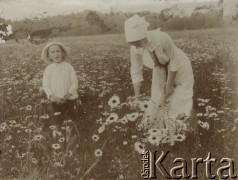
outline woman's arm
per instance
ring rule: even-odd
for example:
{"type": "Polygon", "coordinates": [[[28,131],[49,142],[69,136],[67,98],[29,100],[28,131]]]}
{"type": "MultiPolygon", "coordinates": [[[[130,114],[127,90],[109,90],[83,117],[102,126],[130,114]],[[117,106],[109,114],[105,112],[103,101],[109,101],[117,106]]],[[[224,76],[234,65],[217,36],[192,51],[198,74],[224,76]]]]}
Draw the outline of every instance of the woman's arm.
{"type": "Polygon", "coordinates": [[[133,48],[132,46],[131,49],[130,57],[131,63],[131,70],[130,68],[131,77],[134,89],[135,96],[139,96],[140,95],[141,83],[143,80],[143,75],[142,71],[143,65],[142,56],[139,55],[141,54],[137,54],[133,48]]]}
{"type": "Polygon", "coordinates": [[[177,49],[177,48],[171,38],[168,34],[164,33],[163,44],[163,49],[166,54],[169,58],[168,70],[168,74],[167,81],[165,87],[165,96],[167,97],[171,95],[174,91],[174,85],[175,79],[177,72],[180,67],[180,63],[178,58],[177,49]]]}

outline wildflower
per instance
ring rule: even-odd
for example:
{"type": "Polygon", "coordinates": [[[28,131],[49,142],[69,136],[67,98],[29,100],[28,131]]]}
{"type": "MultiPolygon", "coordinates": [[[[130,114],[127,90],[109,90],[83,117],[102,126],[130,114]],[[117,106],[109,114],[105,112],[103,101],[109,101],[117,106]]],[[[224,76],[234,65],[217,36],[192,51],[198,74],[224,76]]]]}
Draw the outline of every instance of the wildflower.
{"type": "Polygon", "coordinates": [[[95,150],[95,156],[98,157],[102,156],[102,151],[100,149],[96,149],[98,150],[95,150]]]}
{"type": "Polygon", "coordinates": [[[57,116],[61,114],[61,112],[55,112],[54,115],[57,116]]]}
{"type": "Polygon", "coordinates": [[[53,144],[51,145],[52,149],[53,149],[57,150],[61,148],[60,144],[53,144]]]}
{"type": "Polygon", "coordinates": [[[105,125],[103,125],[98,129],[98,133],[101,134],[105,129],[105,125]]]}
{"type": "Polygon", "coordinates": [[[137,152],[141,154],[145,151],[145,145],[140,142],[136,141],[138,142],[135,142],[134,147],[137,152]]]}
{"type": "Polygon", "coordinates": [[[159,136],[152,134],[150,136],[149,134],[148,141],[153,145],[154,145],[158,146],[160,143],[160,141],[161,139],[157,137],[159,136]]]}
{"type": "Polygon", "coordinates": [[[28,105],[26,108],[27,111],[31,111],[32,110],[32,106],[28,105]]]}
{"type": "Polygon", "coordinates": [[[134,112],[136,113],[127,114],[127,119],[131,121],[134,121],[138,118],[139,114],[138,112],[134,112]]]}
{"type": "Polygon", "coordinates": [[[66,156],[71,157],[73,154],[71,150],[70,150],[66,152],[66,156]]]}
{"type": "Polygon", "coordinates": [[[31,133],[33,131],[30,129],[25,129],[26,134],[27,133],[31,133]]]}
{"type": "Polygon", "coordinates": [[[99,136],[94,134],[92,137],[93,141],[98,141],[99,140],[99,136]]]}
{"type": "Polygon", "coordinates": [[[59,140],[60,143],[64,142],[65,140],[64,136],[63,138],[62,136],[59,140]]]}
{"type": "Polygon", "coordinates": [[[37,128],[36,130],[37,132],[41,132],[42,130],[42,128],[37,128]]]}
{"type": "Polygon", "coordinates": [[[199,107],[204,106],[204,103],[198,103],[198,105],[199,107]]]}
{"type": "Polygon", "coordinates": [[[203,113],[197,113],[197,117],[202,117],[203,115],[203,113]]]}
{"type": "Polygon", "coordinates": [[[233,132],[234,131],[237,129],[236,126],[234,126],[231,131],[233,132]]]}
{"type": "Polygon", "coordinates": [[[0,124],[0,128],[3,128],[5,131],[5,129],[7,126],[7,124],[5,122],[0,124]]]}
{"type": "Polygon", "coordinates": [[[53,137],[56,137],[57,134],[59,136],[62,135],[62,133],[56,130],[54,130],[52,131],[53,137]]]}
{"type": "Polygon", "coordinates": [[[234,121],[234,123],[238,124],[238,119],[237,117],[234,121]]]}
{"type": "Polygon", "coordinates": [[[178,134],[174,136],[174,140],[177,141],[183,142],[181,141],[185,140],[186,136],[182,134],[178,134]]]}
{"type": "Polygon", "coordinates": [[[149,129],[148,134],[157,134],[162,132],[158,129],[152,128],[153,129],[149,129]]]}
{"type": "Polygon", "coordinates": [[[9,123],[14,124],[17,122],[14,120],[10,120],[9,123]]]}
{"type": "Polygon", "coordinates": [[[40,135],[35,135],[33,139],[35,141],[39,141],[43,139],[43,135],[39,134],[40,135]]]}
{"type": "Polygon", "coordinates": [[[210,127],[208,122],[202,122],[200,119],[198,122],[201,127],[208,130],[209,128],[210,127]]]}
{"type": "Polygon", "coordinates": [[[122,117],[124,118],[119,119],[119,122],[123,124],[126,124],[128,122],[128,118],[127,120],[126,116],[122,117]]]}
{"type": "Polygon", "coordinates": [[[6,137],[5,140],[6,141],[13,139],[12,138],[12,136],[10,135],[6,137]]]}
{"type": "Polygon", "coordinates": [[[104,124],[108,125],[112,123],[117,121],[119,117],[118,116],[116,113],[111,113],[109,117],[106,119],[106,123],[104,124]]]}
{"type": "Polygon", "coordinates": [[[123,145],[127,145],[129,143],[127,141],[123,141],[123,145]]]}
{"type": "Polygon", "coordinates": [[[136,139],[137,137],[137,135],[132,135],[131,137],[132,139],[136,139]]]}
{"type": "Polygon", "coordinates": [[[0,127],[0,132],[3,132],[5,129],[6,128],[0,127]]]}
{"type": "Polygon", "coordinates": [[[56,167],[63,167],[64,165],[63,164],[59,162],[55,162],[54,165],[56,167]]]}
{"type": "Polygon", "coordinates": [[[108,104],[111,108],[115,108],[119,106],[120,102],[120,100],[118,96],[116,95],[114,95],[109,99],[108,104]]]}
{"type": "Polygon", "coordinates": [[[215,117],[219,116],[214,112],[209,114],[209,118],[215,117]]]}
{"type": "Polygon", "coordinates": [[[101,109],[103,108],[103,105],[99,105],[98,108],[101,109]]]}
{"type": "Polygon", "coordinates": [[[33,164],[37,164],[38,163],[37,159],[33,158],[32,157],[32,162],[33,164]]]}
{"type": "Polygon", "coordinates": [[[49,119],[49,115],[47,114],[44,115],[39,117],[42,119],[49,119]]]}
{"type": "Polygon", "coordinates": [[[52,130],[58,129],[55,127],[57,126],[52,125],[48,127],[52,130]]]}
{"type": "Polygon", "coordinates": [[[218,110],[217,113],[219,114],[223,114],[225,112],[221,110],[218,110]]]}
{"type": "Polygon", "coordinates": [[[139,102],[139,107],[141,111],[145,111],[149,106],[149,101],[141,101],[143,102],[139,102]]]}

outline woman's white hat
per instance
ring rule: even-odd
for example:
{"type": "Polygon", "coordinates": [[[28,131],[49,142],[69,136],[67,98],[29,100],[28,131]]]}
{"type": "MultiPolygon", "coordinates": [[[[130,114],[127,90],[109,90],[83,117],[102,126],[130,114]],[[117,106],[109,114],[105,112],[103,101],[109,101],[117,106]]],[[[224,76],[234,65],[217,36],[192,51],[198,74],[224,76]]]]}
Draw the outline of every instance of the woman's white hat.
{"type": "Polygon", "coordinates": [[[59,45],[63,51],[64,53],[63,59],[62,60],[64,61],[69,60],[70,54],[70,48],[66,46],[61,43],[56,41],[51,41],[53,42],[49,42],[43,49],[41,54],[41,58],[44,62],[48,64],[52,63],[52,60],[49,59],[48,52],[49,47],[53,45],[59,45]]]}
{"type": "Polygon", "coordinates": [[[129,42],[137,41],[142,39],[146,37],[147,35],[147,28],[149,25],[149,24],[145,19],[144,17],[140,17],[137,15],[135,15],[130,18],[126,20],[125,25],[125,33],[126,41],[129,42]]]}

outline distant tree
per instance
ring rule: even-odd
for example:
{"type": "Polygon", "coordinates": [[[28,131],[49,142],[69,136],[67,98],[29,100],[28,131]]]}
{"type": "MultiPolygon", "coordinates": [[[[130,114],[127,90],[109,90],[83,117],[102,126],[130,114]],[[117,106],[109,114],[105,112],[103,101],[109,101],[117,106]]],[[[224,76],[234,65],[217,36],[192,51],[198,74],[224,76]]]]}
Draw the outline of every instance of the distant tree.
{"type": "Polygon", "coordinates": [[[104,19],[101,19],[95,11],[89,11],[85,19],[90,25],[95,25],[100,27],[102,32],[110,31],[111,30],[108,26],[104,24],[104,19]]]}

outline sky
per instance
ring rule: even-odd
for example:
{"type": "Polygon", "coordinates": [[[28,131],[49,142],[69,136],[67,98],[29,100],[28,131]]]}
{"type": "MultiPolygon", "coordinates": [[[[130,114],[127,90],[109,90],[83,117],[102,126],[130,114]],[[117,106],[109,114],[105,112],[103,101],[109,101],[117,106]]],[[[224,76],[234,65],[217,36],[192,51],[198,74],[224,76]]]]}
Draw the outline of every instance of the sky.
{"type": "MultiPolygon", "coordinates": [[[[101,12],[109,12],[112,10],[114,11],[131,12],[149,10],[154,12],[159,11],[163,8],[171,6],[177,4],[183,7],[187,11],[192,11],[197,5],[202,4],[207,4],[212,3],[217,4],[219,0],[0,0],[0,16],[6,19],[22,19],[36,16],[40,16],[45,11],[44,16],[49,16],[63,14],[67,14],[81,12],[85,10],[95,10],[101,12]]],[[[238,1],[238,0],[228,0],[231,1],[238,1]]]]}

